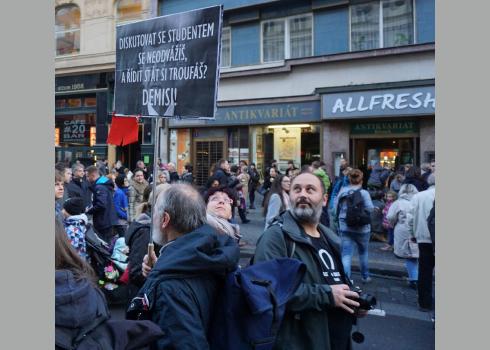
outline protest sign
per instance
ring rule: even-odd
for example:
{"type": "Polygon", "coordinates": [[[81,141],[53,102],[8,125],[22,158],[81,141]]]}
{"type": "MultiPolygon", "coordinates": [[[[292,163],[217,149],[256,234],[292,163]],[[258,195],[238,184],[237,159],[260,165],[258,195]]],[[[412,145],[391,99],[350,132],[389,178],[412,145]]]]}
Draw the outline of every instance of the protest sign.
{"type": "Polygon", "coordinates": [[[219,78],[219,62],[222,15],[222,6],[215,6],[136,22],[118,26],[116,37],[115,110],[116,115],[133,115],[164,117],[197,118],[214,118],[219,78]]]}

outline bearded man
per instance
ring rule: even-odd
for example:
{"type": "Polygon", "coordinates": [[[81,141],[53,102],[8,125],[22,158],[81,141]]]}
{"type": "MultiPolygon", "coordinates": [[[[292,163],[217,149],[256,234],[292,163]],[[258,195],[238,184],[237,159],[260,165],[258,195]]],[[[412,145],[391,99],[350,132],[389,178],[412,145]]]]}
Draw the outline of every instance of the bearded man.
{"type": "Polygon", "coordinates": [[[320,223],[322,208],[327,202],[327,196],[323,182],[311,172],[303,172],[292,179],[289,196],[291,209],[282,213],[262,235],[257,243],[254,261],[258,262],[278,258],[290,257],[300,260],[308,267],[302,282],[286,306],[286,312],[275,342],[274,349],[347,350],[352,348],[350,337],[352,326],[356,316],[362,316],[367,313],[358,309],[359,303],[355,300],[359,295],[351,290],[351,281],[347,278],[342,265],[340,247],[340,238],[328,228],[320,223]]]}

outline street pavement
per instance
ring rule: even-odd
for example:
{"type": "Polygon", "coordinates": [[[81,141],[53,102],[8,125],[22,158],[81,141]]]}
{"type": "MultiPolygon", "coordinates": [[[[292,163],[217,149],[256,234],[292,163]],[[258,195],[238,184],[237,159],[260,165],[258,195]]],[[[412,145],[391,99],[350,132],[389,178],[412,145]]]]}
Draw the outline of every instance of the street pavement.
{"type": "MultiPolygon", "coordinates": [[[[371,314],[359,320],[358,326],[354,326],[353,331],[358,330],[365,336],[364,343],[358,344],[353,342],[353,350],[383,349],[394,350],[428,350],[435,349],[435,324],[431,319],[435,313],[422,312],[418,308],[416,291],[407,286],[404,261],[395,257],[392,252],[386,252],[379,249],[383,244],[379,242],[370,242],[369,253],[369,264],[372,280],[370,284],[359,284],[362,290],[375,296],[377,300],[376,310],[371,314]]],[[[256,201],[256,209],[249,210],[247,216],[251,221],[246,224],[240,224],[241,232],[245,245],[241,246],[241,253],[240,266],[246,267],[254,253],[256,243],[264,228],[264,220],[261,205],[261,199],[259,195],[256,201]]],[[[356,256],[352,264],[352,277],[354,284],[358,284],[360,280],[358,260],[356,256]]],[[[124,319],[124,308],[112,306],[111,311],[114,318],[119,319],[124,319]]]]}

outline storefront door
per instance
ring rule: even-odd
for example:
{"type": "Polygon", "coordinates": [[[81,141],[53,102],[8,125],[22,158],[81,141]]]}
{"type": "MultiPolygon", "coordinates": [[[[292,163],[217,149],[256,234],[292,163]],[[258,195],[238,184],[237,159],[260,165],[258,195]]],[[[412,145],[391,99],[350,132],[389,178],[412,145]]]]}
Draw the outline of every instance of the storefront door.
{"type": "Polygon", "coordinates": [[[210,176],[210,169],[222,158],[224,158],[224,140],[220,139],[203,139],[199,140],[195,140],[194,143],[194,174],[197,186],[205,185],[207,181],[210,176]]]}
{"type": "Polygon", "coordinates": [[[361,168],[371,166],[378,162],[383,166],[388,165],[392,168],[397,168],[401,165],[408,164],[418,164],[417,151],[418,138],[413,138],[358,138],[352,139],[352,152],[351,159],[353,159],[353,166],[361,168]]]}

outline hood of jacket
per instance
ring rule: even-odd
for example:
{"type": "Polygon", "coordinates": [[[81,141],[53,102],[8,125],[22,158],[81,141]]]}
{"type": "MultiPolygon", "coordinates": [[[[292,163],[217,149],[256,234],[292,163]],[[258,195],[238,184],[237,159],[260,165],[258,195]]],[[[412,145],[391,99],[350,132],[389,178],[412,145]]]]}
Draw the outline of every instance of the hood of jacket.
{"type": "Polygon", "coordinates": [[[110,179],[105,176],[100,176],[98,179],[91,187],[94,190],[97,185],[101,185],[106,186],[112,190],[114,190],[114,183],[110,179]]]}
{"type": "Polygon", "coordinates": [[[148,277],[149,280],[156,280],[163,276],[185,277],[190,275],[215,274],[223,276],[227,273],[236,270],[240,254],[238,245],[230,236],[218,234],[211,226],[205,224],[197,229],[178,238],[163,248],[154,268],[148,277]]]}
{"type": "Polygon", "coordinates": [[[78,215],[74,215],[70,216],[65,219],[65,224],[70,225],[87,225],[88,223],[88,218],[86,214],[82,214],[78,215]]]}
{"type": "Polygon", "coordinates": [[[103,316],[109,319],[109,313],[103,295],[96,290],[96,286],[92,284],[86,279],[77,280],[71,271],[67,270],[56,270],[55,275],[55,326],[73,329],[80,328],[86,326],[94,321],[98,317],[103,316]]]}
{"type": "MultiPolygon", "coordinates": [[[[308,244],[312,246],[312,242],[307,234],[303,233],[298,224],[289,210],[287,210],[280,215],[276,217],[272,224],[277,223],[288,236],[294,241],[308,244]]],[[[318,227],[321,232],[341,257],[341,253],[339,249],[341,241],[339,237],[335,233],[325,226],[319,223],[318,227]]]]}
{"type": "Polygon", "coordinates": [[[150,229],[151,221],[151,217],[146,213],[141,213],[129,226],[126,232],[125,237],[125,243],[129,246],[135,235],[141,228],[145,228],[150,229]]]}

